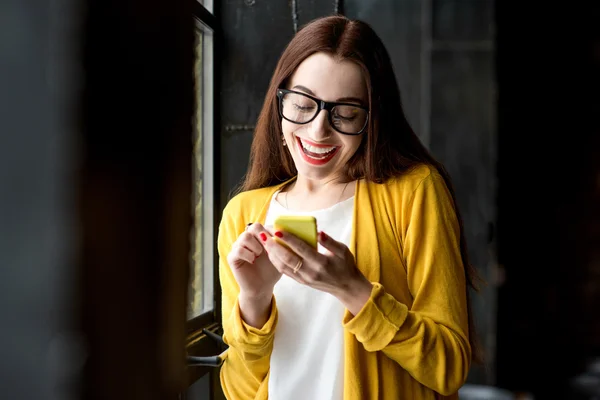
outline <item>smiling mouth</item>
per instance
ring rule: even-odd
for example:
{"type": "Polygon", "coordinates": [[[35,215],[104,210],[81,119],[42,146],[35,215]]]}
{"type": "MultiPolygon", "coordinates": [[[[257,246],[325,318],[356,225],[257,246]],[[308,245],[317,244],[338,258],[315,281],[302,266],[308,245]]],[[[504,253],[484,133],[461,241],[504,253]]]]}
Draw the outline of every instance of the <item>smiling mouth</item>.
{"type": "Polygon", "coordinates": [[[302,151],[307,157],[316,161],[324,161],[332,158],[340,147],[338,146],[317,146],[309,144],[305,142],[296,136],[300,149],[301,147],[302,151]]]}

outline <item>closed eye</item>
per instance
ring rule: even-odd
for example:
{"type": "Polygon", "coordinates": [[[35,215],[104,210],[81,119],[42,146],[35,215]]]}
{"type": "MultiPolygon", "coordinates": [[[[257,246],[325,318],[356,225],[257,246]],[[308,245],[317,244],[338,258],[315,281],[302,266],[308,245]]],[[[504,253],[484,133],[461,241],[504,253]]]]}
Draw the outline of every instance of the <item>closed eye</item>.
{"type": "Polygon", "coordinates": [[[340,115],[336,115],[335,114],[334,119],[346,121],[351,121],[355,119],[356,118],[355,116],[351,116],[347,117],[340,115]]]}
{"type": "Polygon", "coordinates": [[[300,111],[310,111],[314,109],[314,106],[304,106],[294,103],[294,108],[300,111]]]}

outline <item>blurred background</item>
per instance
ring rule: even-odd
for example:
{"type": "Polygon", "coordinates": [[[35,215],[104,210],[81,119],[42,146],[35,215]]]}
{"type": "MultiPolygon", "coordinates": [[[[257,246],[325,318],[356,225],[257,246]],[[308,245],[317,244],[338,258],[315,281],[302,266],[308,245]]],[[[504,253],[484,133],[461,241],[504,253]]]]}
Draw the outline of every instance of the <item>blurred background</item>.
{"type": "Polygon", "coordinates": [[[246,169],[253,128],[277,59],[297,29],[314,18],[339,13],[369,22],[384,41],[392,57],[408,118],[417,134],[452,174],[462,212],[472,261],[487,283],[473,296],[476,324],[486,353],[485,366],[474,366],[460,397],[467,399],[600,399],[600,22],[600,4],[593,1],[549,4],[479,0],[182,0],[174,1],[144,0],[3,0],[0,7],[0,399],[221,399],[217,368],[191,366],[185,355],[214,356],[224,349],[209,333],[220,331],[215,242],[220,213],[246,169]]]}

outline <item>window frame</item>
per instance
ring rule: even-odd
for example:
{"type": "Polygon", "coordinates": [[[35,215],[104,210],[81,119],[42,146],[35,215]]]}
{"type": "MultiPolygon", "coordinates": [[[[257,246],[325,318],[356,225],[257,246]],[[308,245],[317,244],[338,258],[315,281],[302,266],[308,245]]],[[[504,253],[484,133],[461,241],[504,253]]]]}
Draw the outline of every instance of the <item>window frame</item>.
{"type": "MultiPolygon", "coordinates": [[[[218,66],[220,58],[219,45],[221,36],[220,26],[216,16],[218,12],[218,1],[214,1],[212,13],[198,0],[192,0],[192,12],[195,24],[204,25],[212,31],[212,58],[211,63],[213,79],[212,86],[212,94],[208,101],[212,102],[212,132],[202,131],[204,146],[206,136],[211,135],[212,158],[212,173],[206,174],[207,169],[203,169],[203,174],[212,181],[212,196],[210,200],[212,204],[212,213],[208,216],[212,235],[212,266],[203,266],[213,268],[213,305],[212,310],[207,311],[187,321],[186,330],[186,354],[196,356],[212,356],[217,355],[221,352],[220,345],[203,333],[204,329],[220,334],[221,326],[220,308],[221,304],[221,293],[218,273],[219,267],[219,261],[217,245],[216,241],[221,212],[221,208],[219,192],[220,184],[220,164],[216,155],[220,154],[219,115],[219,100],[218,96],[220,79],[218,66]]],[[[187,382],[189,386],[208,373],[219,369],[209,367],[188,367],[187,382]]],[[[207,211],[203,204],[203,213],[207,211]]],[[[208,220],[203,214],[203,220],[208,220]]],[[[214,386],[211,390],[213,396],[214,386]]],[[[206,262],[204,256],[202,261],[206,262]]]]}

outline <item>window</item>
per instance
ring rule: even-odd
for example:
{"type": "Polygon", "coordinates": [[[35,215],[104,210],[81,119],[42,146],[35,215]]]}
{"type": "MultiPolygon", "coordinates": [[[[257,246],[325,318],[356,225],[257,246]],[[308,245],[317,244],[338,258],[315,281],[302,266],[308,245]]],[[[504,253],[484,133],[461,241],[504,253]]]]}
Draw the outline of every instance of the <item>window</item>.
{"type": "Polygon", "coordinates": [[[213,277],[214,267],[214,224],[212,211],[214,207],[214,151],[213,106],[214,102],[213,89],[213,34],[211,29],[201,22],[197,22],[195,51],[196,59],[194,68],[196,103],[193,144],[193,197],[194,232],[192,232],[192,252],[188,309],[188,319],[196,318],[204,313],[212,311],[214,307],[214,281],[213,277]]]}
{"type": "Polygon", "coordinates": [[[213,0],[198,0],[201,5],[206,8],[206,10],[210,12],[210,13],[214,13],[213,6],[213,0]]]}
{"type": "MultiPolygon", "coordinates": [[[[189,356],[198,357],[213,357],[222,352],[222,344],[207,335],[206,331],[217,333],[219,326],[218,311],[219,288],[217,278],[216,230],[218,216],[215,212],[219,207],[217,193],[219,172],[216,166],[214,154],[218,152],[218,136],[215,130],[216,111],[215,68],[215,32],[217,28],[217,21],[213,13],[212,0],[192,0],[195,25],[195,39],[194,88],[196,109],[194,113],[193,130],[192,179],[192,197],[193,230],[190,236],[191,242],[190,267],[187,309],[188,333],[186,351],[189,356]]],[[[209,398],[209,393],[199,394],[211,387],[210,399],[221,398],[218,382],[218,368],[191,365],[188,369],[188,382],[190,389],[181,397],[191,400],[197,398],[209,398]]]]}

